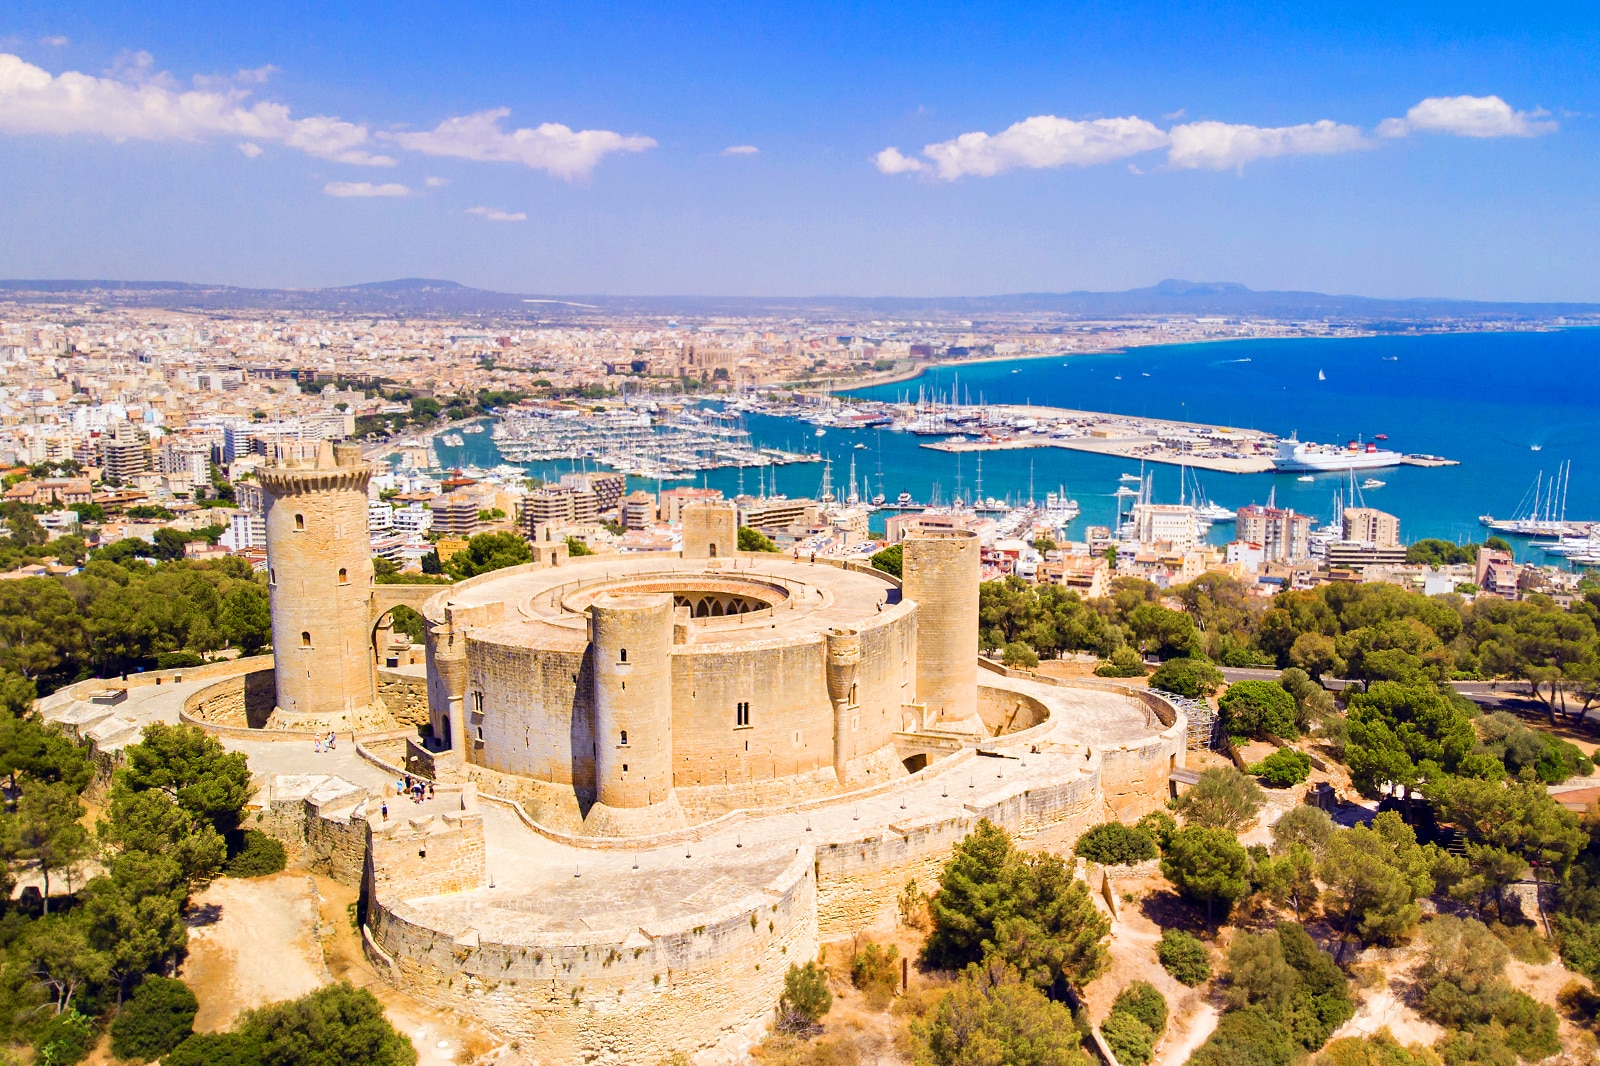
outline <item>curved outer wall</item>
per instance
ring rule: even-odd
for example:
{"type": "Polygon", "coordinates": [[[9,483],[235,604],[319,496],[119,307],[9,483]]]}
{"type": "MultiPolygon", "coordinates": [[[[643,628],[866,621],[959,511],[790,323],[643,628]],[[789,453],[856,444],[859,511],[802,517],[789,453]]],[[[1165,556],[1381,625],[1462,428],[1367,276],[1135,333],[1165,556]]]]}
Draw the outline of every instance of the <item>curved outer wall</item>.
{"type": "Polygon", "coordinates": [[[375,668],[370,642],[370,597],[374,574],[367,528],[367,490],[372,468],[341,448],[337,467],[329,454],[313,469],[266,469],[259,476],[267,495],[266,530],[273,645],[276,655],[277,710],[274,725],[351,729],[357,716],[376,702],[375,668]]]}
{"type": "Polygon", "coordinates": [[[923,531],[907,536],[903,542],[903,596],[917,603],[916,699],[925,705],[929,724],[969,725],[977,721],[978,592],[980,569],[980,547],[976,533],[964,531],[923,531]]]}

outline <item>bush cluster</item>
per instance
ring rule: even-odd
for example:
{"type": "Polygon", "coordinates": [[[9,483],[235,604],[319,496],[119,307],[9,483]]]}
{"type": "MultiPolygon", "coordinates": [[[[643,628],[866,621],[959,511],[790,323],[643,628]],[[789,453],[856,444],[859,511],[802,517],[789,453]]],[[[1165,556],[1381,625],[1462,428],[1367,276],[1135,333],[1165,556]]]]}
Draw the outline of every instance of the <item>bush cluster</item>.
{"type": "Polygon", "coordinates": [[[258,830],[250,829],[243,832],[242,847],[225,863],[224,870],[229,876],[240,878],[252,878],[282,871],[286,865],[286,851],[279,841],[258,830]]]}
{"type": "Polygon", "coordinates": [[[1210,952],[1203,942],[1191,934],[1182,930],[1169,928],[1164,930],[1158,948],[1158,958],[1164,968],[1179,982],[1190,987],[1195,987],[1205,982],[1211,975],[1210,952]]]}
{"type": "Polygon", "coordinates": [[[1255,775],[1266,785],[1279,788],[1291,787],[1308,780],[1311,770],[1310,756],[1294,748],[1282,748],[1250,767],[1250,772],[1255,775]]]}
{"type": "Polygon", "coordinates": [[[1118,822],[1107,822],[1096,826],[1081,835],[1075,845],[1075,854],[1091,862],[1109,866],[1137,864],[1157,857],[1157,844],[1151,833],[1138,826],[1131,827],[1118,822]]]}
{"type": "Polygon", "coordinates": [[[1144,981],[1136,981],[1120,990],[1102,1027],[1102,1033],[1121,1066],[1142,1066],[1149,1061],[1153,1048],[1163,1032],[1167,1021],[1168,1009],[1164,998],[1154,986],[1144,981]]]}

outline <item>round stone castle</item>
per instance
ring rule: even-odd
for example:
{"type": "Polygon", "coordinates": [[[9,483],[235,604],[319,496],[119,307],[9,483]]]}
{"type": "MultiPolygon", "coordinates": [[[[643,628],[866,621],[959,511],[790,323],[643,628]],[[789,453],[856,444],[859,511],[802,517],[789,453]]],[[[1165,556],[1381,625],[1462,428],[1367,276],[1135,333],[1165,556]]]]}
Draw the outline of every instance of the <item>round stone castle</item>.
{"type": "MultiPolygon", "coordinates": [[[[434,782],[435,797],[419,805],[391,794],[386,818],[375,801],[335,814],[306,801],[290,849],[362,881],[363,942],[378,971],[427,1002],[469,1013],[516,1040],[533,1062],[641,1063],[744,1038],[770,1018],[789,965],[814,958],[819,942],[893,920],[895,897],[910,878],[929,891],[952,847],[984,817],[1032,848],[1067,849],[1083,829],[1111,818],[1133,819],[1164,802],[1170,770],[1184,764],[1186,721],[1159,695],[1108,681],[1057,682],[1015,674],[977,659],[980,544],[966,531],[915,534],[904,540],[902,580],[860,564],[739,551],[733,505],[713,502],[685,508],[682,552],[576,558],[536,549],[536,561],[441,588],[410,586],[405,594],[425,617],[427,724],[385,763],[380,733],[360,747],[369,760],[434,782]]],[[[315,464],[265,472],[277,698],[268,729],[362,728],[377,699],[371,632],[399,586],[372,586],[365,531],[367,469],[355,449],[326,449],[315,464]]]]}

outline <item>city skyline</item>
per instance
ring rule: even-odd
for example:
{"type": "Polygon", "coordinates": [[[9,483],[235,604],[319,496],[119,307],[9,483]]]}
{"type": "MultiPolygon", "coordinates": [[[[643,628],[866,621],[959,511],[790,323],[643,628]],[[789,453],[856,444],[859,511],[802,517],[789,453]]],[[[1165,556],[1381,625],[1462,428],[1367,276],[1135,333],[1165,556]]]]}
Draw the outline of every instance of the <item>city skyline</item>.
{"type": "Polygon", "coordinates": [[[1600,270],[1586,252],[1596,230],[1593,14],[1303,12],[1290,19],[1242,4],[1196,12],[1150,5],[1109,15],[1084,7],[1043,15],[998,8],[770,12],[759,20],[680,7],[647,14],[600,8],[446,16],[412,5],[383,18],[288,7],[223,21],[166,4],[119,16],[23,4],[0,27],[0,227],[7,231],[0,276],[165,279],[252,286],[318,287],[400,276],[445,277],[505,293],[932,295],[1127,289],[1175,276],[1238,281],[1257,289],[1495,300],[1600,299],[1600,270]]]}

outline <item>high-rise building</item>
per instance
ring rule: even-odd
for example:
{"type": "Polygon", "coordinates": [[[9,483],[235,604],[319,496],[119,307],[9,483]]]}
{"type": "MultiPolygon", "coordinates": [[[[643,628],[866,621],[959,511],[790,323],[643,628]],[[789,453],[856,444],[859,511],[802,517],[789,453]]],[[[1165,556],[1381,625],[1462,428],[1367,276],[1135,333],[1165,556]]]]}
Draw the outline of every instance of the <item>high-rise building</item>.
{"type": "Polygon", "coordinates": [[[1342,540],[1366,543],[1378,548],[1391,548],[1399,545],[1399,521],[1396,516],[1371,508],[1344,508],[1342,520],[1342,540]]]}
{"type": "Polygon", "coordinates": [[[101,460],[105,475],[120,482],[130,481],[136,475],[150,470],[150,451],[148,443],[142,432],[126,425],[117,425],[109,435],[101,438],[101,460]]]}
{"type": "Polygon", "coordinates": [[[1309,557],[1309,538],[1312,522],[1311,516],[1298,514],[1290,508],[1263,507],[1252,505],[1238,509],[1236,519],[1236,536],[1238,540],[1260,545],[1264,562],[1298,562],[1309,557]]]}

